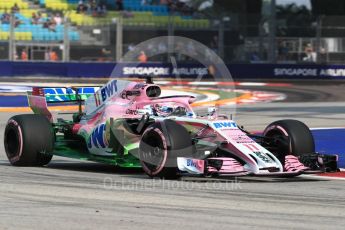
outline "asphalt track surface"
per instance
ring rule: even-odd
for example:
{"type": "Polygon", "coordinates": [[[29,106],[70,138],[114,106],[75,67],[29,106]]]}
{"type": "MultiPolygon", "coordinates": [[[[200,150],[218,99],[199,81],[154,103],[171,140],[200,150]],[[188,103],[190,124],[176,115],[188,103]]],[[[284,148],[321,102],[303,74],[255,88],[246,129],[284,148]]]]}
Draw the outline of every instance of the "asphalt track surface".
{"type": "MultiPolygon", "coordinates": [[[[320,178],[301,177],[282,179],[244,177],[236,179],[218,179],[184,178],[179,181],[164,181],[156,179],[150,179],[139,170],[122,170],[106,165],[54,157],[52,162],[46,167],[37,168],[31,167],[22,168],[10,166],[4,153],[3,145],[0,144],[0,229],[147,229],[319,229],[345,229],[345,181],[320,178]]],[[[235,117],[238,123],[250,130],[261,130],[270,122],[284,118],[292,118],[301,120],[311,127],[344,127],[345,115],[345,101],[338,84],[321,87],[301,84],[290,89],[273,89],[289,91],[287,101],[254,105],[242,105],[238,107],[235,117]],[[304,99],[302,95],[310,95],[304,99]],[[302,96],[297,96],[298,91],[302,96]]],[[[0,139],[3,140],[3,132],[7,119],[14,114],[0,112],[0,139]]]]}

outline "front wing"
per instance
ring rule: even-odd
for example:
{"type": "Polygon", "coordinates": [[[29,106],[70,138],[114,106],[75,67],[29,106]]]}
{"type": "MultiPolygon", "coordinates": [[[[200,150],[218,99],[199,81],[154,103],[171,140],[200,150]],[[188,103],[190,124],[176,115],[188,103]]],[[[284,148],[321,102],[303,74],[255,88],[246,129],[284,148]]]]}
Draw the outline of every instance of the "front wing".
{"type": "Polygon", "coordinates": [[[198,176],[234,176],[234,177],[251,175],[252,176],[275,177],[294,177],[303,174],[313,174],[338,170],[337,165],[337,155],[326,155],[315,153],[311,154],[305,154],[299,157],[288,155],[285,158],[284,171],[262,170],[258,173],[256,173],[249,171],[239,162],[236,159],[228,157],[216,157],[204,159],[197,159],[181,157],[177,158],[177,162],[178,168],[182,174],[198,176]]]}

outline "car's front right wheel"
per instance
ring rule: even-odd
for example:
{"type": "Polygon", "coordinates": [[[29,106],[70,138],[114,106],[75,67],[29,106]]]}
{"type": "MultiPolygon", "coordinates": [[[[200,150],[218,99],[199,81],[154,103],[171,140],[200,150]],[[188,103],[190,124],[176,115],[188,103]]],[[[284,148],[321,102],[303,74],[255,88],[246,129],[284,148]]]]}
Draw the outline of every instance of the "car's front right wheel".
{"type": "Polygon", "coordinates": [[[275,140],[271,147],[275,150],[272,151],[284,165],[285,157],[286,155],[290,155],[299,156],[303,154],[315,153],[315,148],[314,139],[310,130],[303,122],[296,120],[289,119],[283,120],[276,121],[268,125],[262,134],[266,137],[275,140]]]}

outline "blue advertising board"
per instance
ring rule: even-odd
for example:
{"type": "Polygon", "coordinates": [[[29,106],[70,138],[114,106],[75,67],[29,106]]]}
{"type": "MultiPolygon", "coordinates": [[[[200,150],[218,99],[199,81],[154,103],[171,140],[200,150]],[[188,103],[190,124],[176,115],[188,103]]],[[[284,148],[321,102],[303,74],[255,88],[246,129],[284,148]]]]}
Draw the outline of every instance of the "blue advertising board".
{"type": "MultiPolygon", "coordinates": [[[[174,77],[178,76],[182,78],[194,78],[200,76],[207,77],[211,77],[208,66],[204,66],[200,64],[194,64],[178,63],[175,67],[170,63],[147,63],[143,64],[131,63],[102,63],[90,62],[86,63],[74,62],[65,63],[61,62],[52,63],[52,62],[17,62],[2,61],[0,64],[0,76],[32,76],[36,75],[45,76],[70,77],[137,77],[149,75],[163,77],[174,77]]],[[[227,67],[234,79],[325,79],[345,79],[345,65],[327,65],[305,64],[228,64],[227,67]]]]}

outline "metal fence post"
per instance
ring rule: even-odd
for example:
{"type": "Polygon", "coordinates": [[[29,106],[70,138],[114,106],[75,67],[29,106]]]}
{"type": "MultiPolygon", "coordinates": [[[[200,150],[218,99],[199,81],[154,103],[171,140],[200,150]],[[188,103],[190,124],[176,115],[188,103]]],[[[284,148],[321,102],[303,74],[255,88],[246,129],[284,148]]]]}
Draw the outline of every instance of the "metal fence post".
{"type": "Polygon", "coordinates": [[[64,26],[64,33],[63,50],[63,60],[64,62],[68,62],[70,59],[70,47],[69,30],[70,26],[69,23],[69,19],[67,16],[64,21],[65,25],[64,26]]]}
{"type": "Polygon", "coordinates": [[[14,32],[15,26],[15,14],[13,13],[11,13],[10,20],[10,26],[9,43],[9,60],[11,61],[15,61],[14,52],[16,52],[15,47],[15,30],[14,32]]]}
{"type": "Polygon", "coordinates": [[[271,0],[270,11],[271,12],[270,17],[270,21],[269,26],[270,24],[269,35],[269,61],[272,61],[270,62],[275,63],[276,61],[276,0],[271,0]]]}
{"type": "Polygon", "coordinates": [[[218,38],[218,54],[223,60],[224,56],[224,24],[223,17],[221,17],[219,25],[218,38]]]}
{"type": "Polygon", "coordinates": [[[321,51],[320,53],[321,49],[321,43],[322,29],[322,25],[323,15],[319,15],[321,16],[318,16],[317,20],[316,33],[316,62],[319,63],[321,62],[321,57],[320,59],[321,51]]]}
{"type": "Polygon", "coordinates": [[[117,18],[116,23],[116,60],[118,63],[121,59],[123,54],[123,19],[121,15],[117,18]]]}
{"type": "Polygon", "coordinates": [[[174,33],[174,23],[175,17],[174,19],[174,14],[171,13],[173,12],[169,12],[168,21],[168,28],[167,26],[168,32],[167,49],[168,49],[167,56],[167,60],[168,62],[171,61],[171,56],[174,50],[174,37],[173,39],[174,33]]]}

